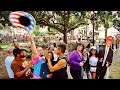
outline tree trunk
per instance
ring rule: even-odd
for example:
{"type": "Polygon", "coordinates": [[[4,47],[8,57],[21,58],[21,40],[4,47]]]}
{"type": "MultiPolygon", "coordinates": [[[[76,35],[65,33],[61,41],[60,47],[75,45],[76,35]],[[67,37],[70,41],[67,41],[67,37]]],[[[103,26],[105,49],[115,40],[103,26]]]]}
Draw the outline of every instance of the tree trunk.
{"type": "Polygon", "coordinates": [[[64,39],[63,40],[67,45],[67,29],[65,29],[63,35],[64,39]]]}
{"type": "Polygon", "coordinates": [[[98,31],[98,19],[97,19],[95,24],[97,24],[95,26],[95,30],[98,31]]]}
{"type": "Polygon", "coordinates": [[[48,27],[48,31],[50,32],[50,27],[48,27]]]}
{"type": "Polygon", "coordinates": [[[105,28],[105,40],[107,37],[107,28],[105,28]]]}

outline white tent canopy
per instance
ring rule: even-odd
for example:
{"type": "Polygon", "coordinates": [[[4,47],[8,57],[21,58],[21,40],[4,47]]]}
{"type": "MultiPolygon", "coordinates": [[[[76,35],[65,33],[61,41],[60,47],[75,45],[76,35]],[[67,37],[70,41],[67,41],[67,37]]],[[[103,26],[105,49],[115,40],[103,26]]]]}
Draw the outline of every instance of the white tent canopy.
{"type": "MultiPolygon", "coordinates": [[[[107,36],[110,36],[115,37],[115,35],[119,33],[119,31],[113,27],[112,27],[108,29],[107,32],[107,36]]],[[[100,32],[98,38],[105,38],[105,30],[104,30],[100,32]]]]}

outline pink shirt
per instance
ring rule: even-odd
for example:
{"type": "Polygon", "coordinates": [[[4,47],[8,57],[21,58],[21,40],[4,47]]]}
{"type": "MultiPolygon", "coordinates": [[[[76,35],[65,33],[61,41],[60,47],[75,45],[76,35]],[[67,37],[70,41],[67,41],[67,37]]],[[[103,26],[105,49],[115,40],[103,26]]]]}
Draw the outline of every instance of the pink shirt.
{"type": "Polygon", "coordinates": [[[31,56],[33,64],[36,65],[38,61],[42,59],[42,57],[38,56],[40,57],[35,58],[32,56],[31,56]]]}
{"type": "MultiPolygon", "coordinates": [[[[38,56],[40,57],[35,58],[32,56],[31,56],[33,64],[34,65],[35,65],[39,62],[38,61],[42,59],[42,57],[38,56]]],[[[33,72],[33,79],[40,79],[41,77],[40,76],[36,76],[33,72]]]]}

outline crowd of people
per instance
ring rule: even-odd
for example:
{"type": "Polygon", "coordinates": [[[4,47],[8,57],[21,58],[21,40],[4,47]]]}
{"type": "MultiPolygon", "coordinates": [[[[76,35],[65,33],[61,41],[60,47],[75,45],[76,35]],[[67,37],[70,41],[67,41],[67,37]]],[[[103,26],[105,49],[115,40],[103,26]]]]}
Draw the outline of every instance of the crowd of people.
{"type": "Polygon", "coordinates": [[[31,48],[30,48],[32,52],[31,59],[31,60],[29,63],[26,59],[27,53],[26,55],[26,50],[24,49],[19,48],[19,45],[17,41],[14,41],[14,49],[12,50],[8,50],[8,55],[5,60],[5,63],[8,74],[10,79],[104,79],[107,72],[112,63],[113,51],[111,47],[113,39],[111,36],[108,36],[104,44],[100,45],[98,40],[96,41],[96,45],[94,46],[90,45],[89,47],[84,46],[84,44],[80,42],[78,42],[76,43],[76,47],[72,47],[75,49],[73,51],[68,53],[67,49],[65,48],[68,48],[64,42],[62,40],[56,44],[55,44],[52,46],[50,46],[44,51],[42,47],[36,47],[35,41],[33,37],[32,36],[28,38],[31,43],[31,48]],[[72,78],[68,77],[70,76],[68,73],[68,68],[69,68],[72,78]]]}

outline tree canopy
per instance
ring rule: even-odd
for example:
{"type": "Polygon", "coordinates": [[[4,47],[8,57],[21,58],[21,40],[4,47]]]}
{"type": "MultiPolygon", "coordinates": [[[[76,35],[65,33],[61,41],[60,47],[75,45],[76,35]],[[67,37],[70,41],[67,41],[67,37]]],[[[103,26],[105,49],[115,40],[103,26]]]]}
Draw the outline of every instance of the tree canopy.
{"type": "Polygon", "coordinates": [[[64,42],[68,43],[67,42],[67,33],[70,32],[70,31],[75,29],[79,27],[79,26],[87,23],[87,21],[85,21],[85,19],[87,16],[86,11],[28,11],[29,13],[35,17],[37,24],[41,26],[42,27],[47,26],[54,29],[59,31],[60,32],[64,35],[64,42]]]}
{"type": "MultiPolygon", "coordinates": [[[[36,22],[36,24],[40,26],[41,27],[49,26],[47,27],[50,28],[51,31],[52,29],[58,31],[62,33],[64,37],[64,42],[68,43],[67,42],[67,33],[77,28],[81,25],[85,25],[89,24],[88,20],[90,20],[91,16],[91,11],[25,11],[31,14],[35,18],[36,22]]],[[[108,27],[109,29],[110,24],[112,23],[114,27],[120,30],[120,22],[119,15],[120,17],[120,12],[115,12],[113,15],[112,11],[98,11],[97,13],[97,17],[99,20],[98,24],[103,24],[106,29],[106,31],[108,27]]],[[[13,12],[11,11],[0,11],[0,22],[5,28],[5,24],[8,24],[10,26],[11,24],[9,20],[9,16],[10,12],[13,12]]],[[[53,31],[49,32],[52,33],[52,32],[53,31]]],[[[107,35],[107,31],[106,32],[107,35]]]]}

